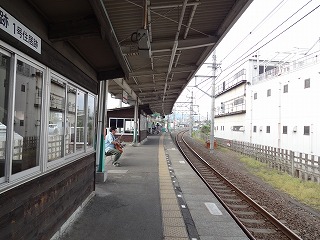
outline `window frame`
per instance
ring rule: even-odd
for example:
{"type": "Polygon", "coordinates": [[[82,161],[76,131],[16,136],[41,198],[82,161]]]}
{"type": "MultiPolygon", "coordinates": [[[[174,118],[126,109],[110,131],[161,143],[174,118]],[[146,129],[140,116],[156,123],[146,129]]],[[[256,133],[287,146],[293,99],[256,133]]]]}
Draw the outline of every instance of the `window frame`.
{"type": "MultiPolygon", "coordinates": [[[[75,161],[94,152],[94,145],[89,147],[85,146],[84,151],[72,153],[66,158],[62,158],[52,164],[48,164],[47,149],[48,141],[47,137],[49,120],[48,116],[50,108],[49,106],[50,97],[49,84],[51,81],[51,73],[63,78],[67,80],[67,85],[71,85],[76,88],[84,92],[86,99],[89,94],[94,97],[94,112],[97,112],[97,95],[80,86],[71,80],[64,77],[47,66],[0,40],[0,52],[10,58],[9,80],[8,91],[8,106],[10,106],[7,111],[6,142],[5,146],[6,150],[5,155],[4,176],[0,178],[0,191],[2,191],[13,186],[26,182],[28,177],[28,179],[38,177],[48,173],[53,169],[57,169],[70,162],[75,161]],[[39,147],[39,162],[37,166],[12,174],[12,167],[14,144],[13,146],[14,134],[14,123],[15,101],[16,93],[15,93],[17,81],[17,64],[19,60],[43,72],[42,83],[42,88],[41,92],[42,96],[41,100],[40,125],[39,145],[44,147],[39,147]]],[[[96,125],[96,113],[93,116],[93,130],[95,133],[96,125]]],[[[85,112],[87,112],[87,99],[85,101],[85,112]]],[[[86,137],[86,132],[85,133],[85,139],[86,137]]]]}
{"type": "MultiPolygon", "coordinates": [[[[14,127],[15,97],[15,91],[17,80],[16,76],[17,64],[18,61],[21,61],[31,66],[42,70],[43,74],[42,85],[44,90],[47,76],[46,66],[27,56],[23,54],[16,52],[11,53],[14,57],[14,63],[11,70],[15,74],[9,78],[13,81],[10,84],[10,97],[9,101],[13,101],[11,107],[8,111],[8,114],[10,114],[10,120],[8,119],[10,135],[10,147],[8,146],[10,152],[10,156],[8,160],[10,165],[10,171],[6,172],[7,182],[14,182],[25,177],[25,176],[30,175],[39,174],[43,169],[43,157],[44,149],[39,147],[39,165],[16,173],[12,174],[13,149],[14,133],[14,127]]],[[[42,106],[40,114],[41,119],[40,128],[40,139],[39,146],[44,146],[43,130],[44,126],[44,109],[42,106]]],[[[41,101],[41,105],[44,106],[46,95],[43,95],[41,101]]]]}

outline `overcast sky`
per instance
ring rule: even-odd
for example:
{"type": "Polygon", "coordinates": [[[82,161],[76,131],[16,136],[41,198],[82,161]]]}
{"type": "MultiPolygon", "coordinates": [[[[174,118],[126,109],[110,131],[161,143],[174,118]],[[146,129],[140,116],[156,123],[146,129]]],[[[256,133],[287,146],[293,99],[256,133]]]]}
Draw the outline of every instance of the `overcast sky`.
{"type": "MultiPolygon", "coordinates": [[[[320,35],[320,0],[267,0],[254,0],[253,2],[232,28],[216,49],[216,58],[221,68],[217,72],[217,83],[235,68],[240,66],[247,58],[258,52],[260,59],[271,59],[277,55],[280,59],[289,52],[296,52],[296,54],[316,51],[320,50],[320,45],[319,41],[320,35]]],[[[199,106],[200,113],[205,119],[210,109],[211,98],[195,88],[188,87],[181,95],[177,102],[190,101],[191,91],[193,89],[194,104],[199,106]]],[[[212,76],[212,70],[205,64],[196,75],[203,75],[212,76]]],[[[212,83],[208,80],[198,86],[205,92],[211,93],[210,87],[212,83]]],[[[207,63],[212,63],[212,57],[208,57],[207,63]]],[[[194,81],[190,81],[189,87],[195,85],[194,81]]],[[[198,77],[197,82],[201,82],[198,77]]],[[[199,109],[195,108],[196,112],[199,109]]]]}

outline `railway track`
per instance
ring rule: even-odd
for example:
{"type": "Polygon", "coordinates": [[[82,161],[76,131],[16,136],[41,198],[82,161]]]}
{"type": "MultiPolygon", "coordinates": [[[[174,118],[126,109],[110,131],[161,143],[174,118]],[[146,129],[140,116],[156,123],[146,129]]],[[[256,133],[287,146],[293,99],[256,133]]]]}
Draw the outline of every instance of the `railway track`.
{"type": "Polygon", "coordinates": [[[181,131],[176,136],[176,143],[182,153],[186,159],[199,176],[205,183],[211,191],[243,230],[250,239],[275,239],[279,240],[286,239],[293,239],[291,240],[301,239],[299,236],[279,221],[270,213],[265,210],[264,207],[258,204],[243,192],[235,186],[217,171],[204,159],[191,148],[184,139],[183,135],[184,135],[186,131],[181,131]]]}

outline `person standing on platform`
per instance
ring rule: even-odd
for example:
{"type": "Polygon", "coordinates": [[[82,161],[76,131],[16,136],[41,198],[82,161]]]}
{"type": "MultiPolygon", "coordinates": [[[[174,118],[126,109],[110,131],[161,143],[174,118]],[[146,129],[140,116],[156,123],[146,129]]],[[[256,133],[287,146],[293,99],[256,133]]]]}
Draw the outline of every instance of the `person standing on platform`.
{"type": "Polygon", "coordinates": [[[111,126],[109,130],[109,132],[106,136],[105,147],[105,154],[108,155],[115,155],[115,156],[112,163],[114,167],[115,166],[119,168],[120,164],[118,161],[121,156],[122,152],[122,150],[120,144],[115,137],[116,131],[117,128],[115,126],[111,126]]]}

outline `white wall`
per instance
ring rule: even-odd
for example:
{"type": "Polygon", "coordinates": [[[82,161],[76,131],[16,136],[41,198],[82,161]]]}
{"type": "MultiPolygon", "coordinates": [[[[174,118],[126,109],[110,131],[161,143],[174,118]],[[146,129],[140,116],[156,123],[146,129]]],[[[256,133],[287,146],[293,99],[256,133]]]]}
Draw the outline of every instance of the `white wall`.
{"type": "MultiPolygon", "coordinates": [[[[243,141],[291,150],[304,153],[320,156],[320,107],[318,106],[320,103],[320,76],[319,72],[320,62],[318,64],[275,77],[255,84],[246,86],[246,113],[223,117],[215,118],[215,126],[219,126],[215,133],[216,137],[229,139],[243,141]],[[245,132],[240,132],[231,131],[231,126],[238,126],[241,125],[245,126],[245,132]],[[310,135],[304,135],[304,126],[310,126],[310,135]],[[310,78],[310,88],[304,88],[305,79],[310,78]],[[283,89],[284,84],[288,84],[288,92],[284,94],[283,89]],[[287,126],[287,134],[282,134],[283,126],[287,126]],[[271,96],[267,97],[267,90],[271,88],[271,96]],[[270,126],[270,133],[266,133],[266,126],[270,126]],[[253,100],[253,93],[257,93],[257,99],[253,100]],[[258,132],[253,132],[253,126],[256,126],[258,132]],[[223,125],[224,130],[220,130],[223,125]],[[292,131],[296,127],[297,131],[292,131]]],[[[216,107],[220,105],[221,101],[226,101],[235,97],[244,89],[242,85],[216,98],[216,107]]]]}

